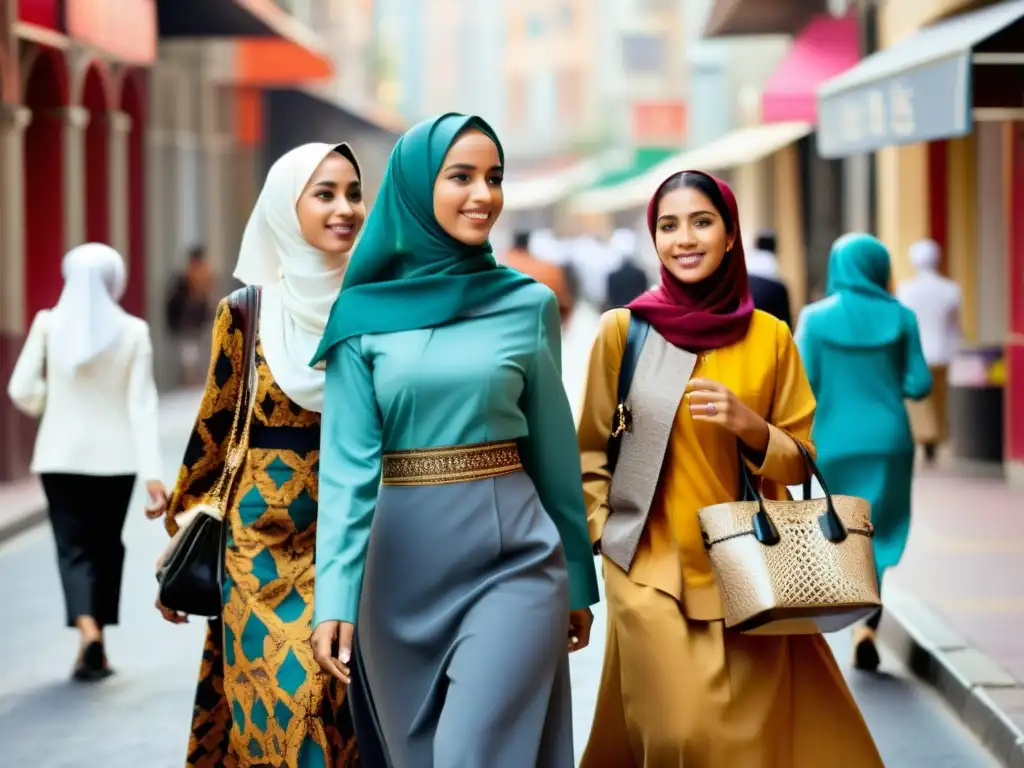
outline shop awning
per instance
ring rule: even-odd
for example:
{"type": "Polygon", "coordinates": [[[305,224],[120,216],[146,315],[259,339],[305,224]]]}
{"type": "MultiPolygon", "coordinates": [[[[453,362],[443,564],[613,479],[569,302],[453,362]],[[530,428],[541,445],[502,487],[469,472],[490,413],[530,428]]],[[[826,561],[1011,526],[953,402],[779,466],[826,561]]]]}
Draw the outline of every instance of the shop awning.
{"type": "Polygon", "coordinates": [[[562,201],[581,188],[595,183],[606,169],[608,164],[605,157],[596,157],[579,161],[565,168],[538,174],[532,177],[506,179],[503,184],[504,211],[517,211],[546,208],[562,201]]]}
{"type": "Polygon", "coordinates": [[[279,37],[308,48],[317,49],[322,45],[318,35],[272,0],[157,0],[159,31],[161,38],[188,37],[279,37]]]}
{"type": "Polygon", "coordinates": [[[859,60],[858,22],[855,17],[836,18],[819,14],[795,38],[790,49],[764,87],[762,99],[762,120],[766,123],[797,121],[817,123],[817,106],[816,91],[821,84],[856,65],[859,60]]]}
{"type": "Polygon", "coordinates": [[[822,0],[721,0],[714,0],[704,31],[704,37],[745,35],[793,34],[807,24],[816,13],[825,13],[828,4],[822,0]]]}
{"type": "MultiPolygon", "coordinates": [[[[822,85],[818,91],[818,150],[823,157],[833,158],[868,152],[887,146],[961,136],[972,131],[972,111],[975,104],[972,64],[996,69],[1004,65],[1021,73],[1021,39],[1024,34],[1024,0],[1007,0],[930,25],[889,48],[869,56],[852,69],[822,85]]],[[[1020,107],[1018,86],[1016,96],[1018,103],[1006,105],[1020,107]]],[[[1008,76],[1008,70],[990,74],[1008,76]]]]}
{"type": "Polygon", "coordinates": [[[155,0],[65,0],[65,22],[68,34],[77,40],[93,46],[110,56],[123,62],[134,64],[149,64],[156,58],[157,36],[157,19],[155,0]]]}
{"type": "Polygon", "coordinates": [[[701,147],[679,153],[658,164],[642,175],[624,183],[612,187],[591,190],[576,197],[572,203],[572,210],[581,213],[608,213],[644,206],[659,184],[670,175],[681,170],[694,169],[711,172],[732,168],[760,160],[808,135],[814,128],[809,122],[793,122],[766,124],[739,129],[701,147]]]}

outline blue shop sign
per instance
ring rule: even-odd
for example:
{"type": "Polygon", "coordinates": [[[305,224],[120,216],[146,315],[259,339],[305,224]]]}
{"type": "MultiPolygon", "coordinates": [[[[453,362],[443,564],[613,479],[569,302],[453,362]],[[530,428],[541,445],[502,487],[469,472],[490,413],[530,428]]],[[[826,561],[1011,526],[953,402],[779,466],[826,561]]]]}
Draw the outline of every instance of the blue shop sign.
{"type": "Polygon", "coordinates": [[[819,154],[826,158],[837,158],[873,151],[887,146],[928,141],[966,135],[972,130],[971,55],[968,51],[937,60],[873,81],[819,96],[817,143],[819,154]]]}

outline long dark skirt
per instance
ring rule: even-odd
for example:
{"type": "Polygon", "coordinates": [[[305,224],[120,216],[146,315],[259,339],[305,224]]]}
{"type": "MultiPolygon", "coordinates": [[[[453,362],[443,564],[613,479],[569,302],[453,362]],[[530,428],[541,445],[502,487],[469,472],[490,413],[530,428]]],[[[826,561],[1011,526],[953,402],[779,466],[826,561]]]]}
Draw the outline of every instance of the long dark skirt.
{"type": "Polygon", "coordinates": [[[55,539],[60,573],[65,600],[67,625],[72,627],[79,617],[92,616],[101,627],[117,624],[125,549],[121,538],[122,530],[135,483],[135,475],[109,476],[45,473],[40,476],[48,504],[50,520],[55,539]]]}
{"type": "Polygon", "coordinates": [[[349,690],[363,765],[401,768],[570,768],[574,765],[567,646],[569,599],[565,559],[556,527],[542,507],[529,475],[519,473],[458,484],[410,487],[382,486],[378,500],[365,571],[357,631],[356,680],[349,690]]]}

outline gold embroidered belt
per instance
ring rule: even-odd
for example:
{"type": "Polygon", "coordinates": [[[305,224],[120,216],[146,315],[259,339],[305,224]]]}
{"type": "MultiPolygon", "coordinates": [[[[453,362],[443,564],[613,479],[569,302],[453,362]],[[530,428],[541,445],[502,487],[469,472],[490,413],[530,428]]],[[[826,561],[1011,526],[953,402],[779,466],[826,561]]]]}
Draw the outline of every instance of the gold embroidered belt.
{"type": "Polygon", "coordinates": [[[396,486],[434,485],[464,482],[494,477],[519,471],[523,469],[516,441],[503,441],[461,446],[451,446],[384,453],[383,458],[382,484],[396,486]]]}

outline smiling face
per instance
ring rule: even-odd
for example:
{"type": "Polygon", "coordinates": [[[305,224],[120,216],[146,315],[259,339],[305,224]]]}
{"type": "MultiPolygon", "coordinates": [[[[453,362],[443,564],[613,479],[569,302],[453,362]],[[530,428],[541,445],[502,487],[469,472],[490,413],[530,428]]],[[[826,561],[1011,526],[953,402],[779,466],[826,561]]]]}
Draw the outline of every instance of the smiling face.
{"type": "Polygon", "coordinates": [[[336,152],[331,152],[324,159],[311,176],[296,205],[296,209],[303,238],[312,246],[329,256],[340,256],[349,252],[366,218],[366,209],[359,177],[353,164],[349,159],[336,152]]]}
{"type": "Polygon", "coordinates": [[[486,241],[503,207],[502,179],[503,171],[497,147],[489,137],[477,129],[471,129],[460,135],[448,150],[434,185],[433,201],[435,217],[444,231],[457,240],[468,245],[481,245],[486,241]]]}
{"type": "Polygon", "coordinates": [[[683,283],[690,284],[699,283],[714,273],[733,244],[736,236],[729,232],[723,217],[709,197],[697,188],[681,187],[665,192],[658,205],[658,212],[655,227],[655,244],[660,260],[670,274],[683,283]]]}

